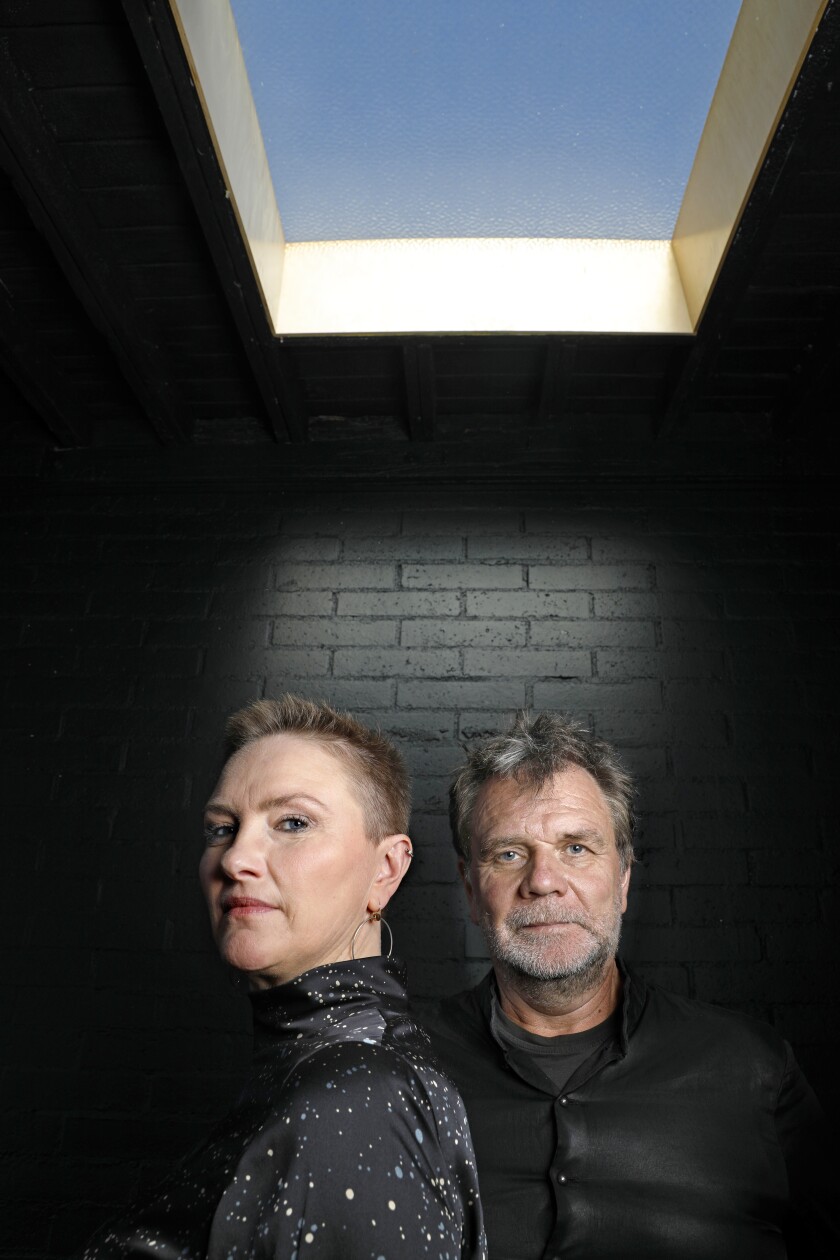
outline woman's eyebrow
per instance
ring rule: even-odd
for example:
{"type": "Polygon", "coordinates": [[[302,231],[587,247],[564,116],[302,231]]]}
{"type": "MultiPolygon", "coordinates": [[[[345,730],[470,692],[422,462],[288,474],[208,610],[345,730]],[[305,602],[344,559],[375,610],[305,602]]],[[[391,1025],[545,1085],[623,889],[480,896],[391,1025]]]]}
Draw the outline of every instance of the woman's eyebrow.
{"type": "Polygon", "coordinates": [[[204,813],[213,812],[224,813],[234,817],[235,812],[231,806],[222,801],[216,800],[211,800],[204,805],[204,813]]]}
{"type": "Polygon", "coordinates": [[[325,810],[329,809],[325,803],[315,797],[303,792],[294,792],[261,801],[257,807],[261,813],[276,808],[287,806],[294,802],[307,802],[325,810]]]}

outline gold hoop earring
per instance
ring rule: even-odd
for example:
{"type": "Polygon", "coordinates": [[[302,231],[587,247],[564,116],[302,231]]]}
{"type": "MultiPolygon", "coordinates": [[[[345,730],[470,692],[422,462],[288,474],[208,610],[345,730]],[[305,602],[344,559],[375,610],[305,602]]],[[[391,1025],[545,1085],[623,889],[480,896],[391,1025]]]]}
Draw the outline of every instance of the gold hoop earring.
{"type": "Polygon", "coordinates": [[[359,925],[355,931],[351,939],[351,959],[356,961],[355,948],[355,942],[360,931],[369,923],[378,922],[386,928],[389,936],[389,947],[386,957],[391,959],[393,948],[393,935],[390,927],[387,921],[383,918],[380,910],[370,912],[366,918],[359,925]]]}

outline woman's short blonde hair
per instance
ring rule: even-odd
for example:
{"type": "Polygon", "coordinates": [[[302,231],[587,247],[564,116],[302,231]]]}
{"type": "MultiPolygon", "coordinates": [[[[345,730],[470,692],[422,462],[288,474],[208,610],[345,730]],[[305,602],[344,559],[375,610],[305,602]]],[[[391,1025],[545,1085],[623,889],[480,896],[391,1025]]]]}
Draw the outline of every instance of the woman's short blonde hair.
{"type": "Polygon", "coordinates": [[[368,836],[374,843],[389,835],[406,833],[409,824],[411,801],[408,774],[401,754],[387,738],[359,722],[348,713],[339,711],[324,702],[315,702],[289,693],[273,700],[258,700],[233,714],[226,723],[225,754],[227,759],[252,742],[273,734],[293,734],[324,745],[346,764],[363,809],[368,836]]]}

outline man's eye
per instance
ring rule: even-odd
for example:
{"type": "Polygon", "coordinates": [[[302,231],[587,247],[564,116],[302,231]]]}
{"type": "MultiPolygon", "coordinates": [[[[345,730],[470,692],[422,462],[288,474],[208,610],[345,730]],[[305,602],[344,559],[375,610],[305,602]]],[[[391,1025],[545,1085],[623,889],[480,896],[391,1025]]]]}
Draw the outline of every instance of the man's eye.
{"type": "Polygon", "coordinates": [[[223,843],[230,839],[235,833],[235,826],[231,823],[220,824],[206,823],[204,827],[204,836],[205,844],[210,845],[223,843]]]}
{"type": "Polygon", "coordinates": [[[573,856],[578,856],[586,852],[586,846],[581,843],[575,842],[567,845],[568,852],[573,856]]]}
{"type": "Polygon", "coordinates": [[[304,816],[300,815],[289,815],[282,818],[277,825],[280,830],[292,833],[297,833],[306,830],[310,824],[310,820],[304,816]]]}
{"type": "Polygon", "coordinates": [[[519,858],[517,851],[511,850],[506,850],[504,851],[500,851],[497,855],[497,860],[504,864],[510,864],[519,858]]]}

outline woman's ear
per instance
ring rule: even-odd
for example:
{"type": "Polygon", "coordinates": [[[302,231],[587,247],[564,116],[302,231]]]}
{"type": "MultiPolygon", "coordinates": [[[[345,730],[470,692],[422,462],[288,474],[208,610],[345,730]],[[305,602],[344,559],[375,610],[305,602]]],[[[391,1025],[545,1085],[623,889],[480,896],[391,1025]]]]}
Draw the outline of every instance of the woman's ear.
{"type": "Polygon", "coordinates": [[[393,834],[383,838],[379,846],[379,866],[371,889],[368,910],[373,911],[384,909],[395,892],[408,870],[413,854],[413,847],[410,838],[404,834],[393,834]]]}

